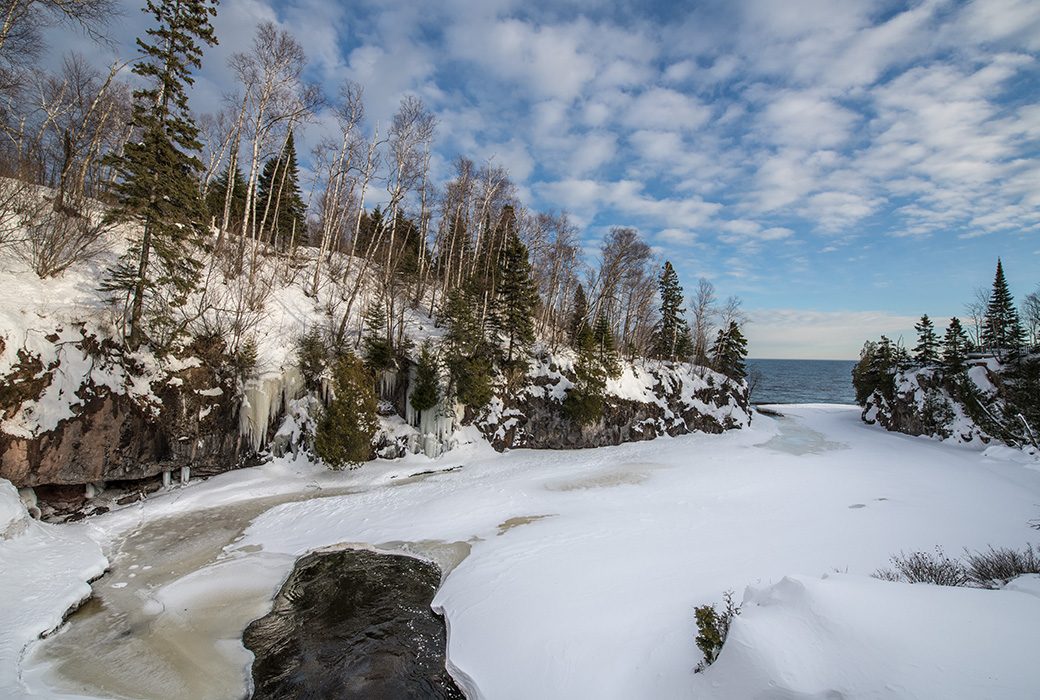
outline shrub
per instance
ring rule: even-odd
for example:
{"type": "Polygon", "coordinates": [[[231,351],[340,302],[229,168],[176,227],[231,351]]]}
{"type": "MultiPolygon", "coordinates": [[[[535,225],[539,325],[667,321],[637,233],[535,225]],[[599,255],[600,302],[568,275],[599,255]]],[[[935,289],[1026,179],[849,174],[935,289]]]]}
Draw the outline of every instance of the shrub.
{"type": "Polygon", "coordinates": [[[984,588],[1000,588],[1016,577],[1025,574],[1040,574],[1040,555],[1030,543],[1023,552],[1006,548],[994,549],[991,545],[987,552],[965,552],[967,576],[972,584],[984,588]]]}
{"type": "Polygon", "coordinates": [[[312,327],[308,333],[297,340],[297,356],[300,369],[308,388],[313,391],[317,391],[320,387],[320,378],[325,369],[327,361],[327,350],[320,330],[316,327],[312,327]]]}
{"type": "Polygon", "coordinates": [[[317,424],[313,444],[315,454],[333,469],[341,469],[346,466],[356,467],[370,458],[372,453],[372,439],[378,427],[377,408],[373,379],[360,360],[352,354],[346,354],[339,359],[333,377],[333,390],[332,395],[317,424]]]}
{"type": "Polygon", "coordinates": [[[936,553],[914,552],[892,556],[891,560],[896,570],[880,569],[872,576],[883,580],[913,583],[925,583],[948,586],[965,586],[969,580],[968,574],[963,564],[958,561],[946,557],[941,547],[936,547],[936,553]]]}
{"type": "Polygon", "coordinates": [[[726,640],[733,618],[739,614],[741,606],[733,604],[733,591],[727,591],[724,595],[725,607],[721,612],[717,611],[714,605],[706,605],[695,608],[696,621],[699,633],[695,640],[697,646],[704,655],[704,660],[696,667],[696,672],[700,672],[716,660],[726,640]]]}

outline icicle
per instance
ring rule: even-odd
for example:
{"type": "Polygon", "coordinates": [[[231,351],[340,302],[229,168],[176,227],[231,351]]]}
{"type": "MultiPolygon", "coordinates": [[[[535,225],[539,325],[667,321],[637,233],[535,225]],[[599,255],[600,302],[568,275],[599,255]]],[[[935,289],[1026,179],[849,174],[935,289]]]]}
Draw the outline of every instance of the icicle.
{"type": "Polygon", "coordinates": [[[254,380],[247,384],[243,392],[243,401],[240,413],[240,432],[246,438],[254,451],[259,451],[266,442],[267,434],[273,421],[281,415],[283,407],[290,401],[299,397],[304,391],[304,379],[298,367],[293,366],[283,371],[281,375],[267,377],[261,380],[254,380]]]}
{"type": "Polygon", "coordinates": [[[172,483],[172,473],[169,471],[164,471],[162,474],[162,486],[167,489],[171,487],[172,483]]]}
{"type": "Polygon", "coordinates": [[[190,480],[190,466],[182,466],[180,470],[180,484],[187,484],[190,480]]]}

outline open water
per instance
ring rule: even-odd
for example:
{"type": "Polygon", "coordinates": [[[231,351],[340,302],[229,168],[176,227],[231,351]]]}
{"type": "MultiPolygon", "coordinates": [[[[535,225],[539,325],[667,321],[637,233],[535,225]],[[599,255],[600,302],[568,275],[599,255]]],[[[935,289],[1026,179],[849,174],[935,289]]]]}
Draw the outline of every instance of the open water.
{"type": "Polygon", "coordinates": [[[751,400],[753,404],[807,403],[855,404],[855,394],[851,379],[851,371],[857,362],[844,360],[805,360],[749,359],[747,363],[749,374],[754,367],[762,374],[752,389],[751,400]]]}

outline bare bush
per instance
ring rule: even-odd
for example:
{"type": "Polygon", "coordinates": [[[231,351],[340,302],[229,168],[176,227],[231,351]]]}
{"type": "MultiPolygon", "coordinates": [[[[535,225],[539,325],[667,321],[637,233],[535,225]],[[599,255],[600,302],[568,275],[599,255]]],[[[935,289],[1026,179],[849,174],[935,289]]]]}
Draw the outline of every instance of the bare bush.
{"type": "Polygon", "coordinates": [[[1007,548],[994,549],[991,545],[986,552],[970,552],[965,550],[967,576],[972,584],[984,588],[1000,588],[1016,577],[1025,574],[1040,574],[1040,555],[1030,543],[1023,552],[1007,548]]]}
{"type": "Polygon", "coordinates": [[[105,234],[113,227],[100,216],[87,213],[80,214],[66,209],[57,212],[48,202],[27,211],[23,223],[26,235],[16,246],[20,254],[41,278],[52,277],[60,274],[73,264],[89,260],[107,249],[105,234]]]}
{"type": "Polygon", "coordinates": [[[890,558],[896,570],[880,569],[873,576],[883,580],[913,583],[925,583],[948,586],[966,586],[970,579],[963,564],[946,556],[941,547],[936,547],[935,554],[917,551],[907,554],[901,553],[890,558]]]}

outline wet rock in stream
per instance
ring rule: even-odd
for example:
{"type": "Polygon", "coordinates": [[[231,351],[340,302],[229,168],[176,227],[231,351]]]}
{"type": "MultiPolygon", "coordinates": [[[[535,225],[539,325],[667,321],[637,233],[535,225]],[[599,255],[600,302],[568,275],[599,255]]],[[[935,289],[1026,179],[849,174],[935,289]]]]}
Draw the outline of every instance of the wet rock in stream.
{"type": "Polygon", "coordinates": [[[445,667],[446,632],[443,619],[429,608],[441,579],[437,565],[407,556],[380,554],[363,549],[312,553],[300,559],[278,595],[270,614],[252,622],[244,632],[244,644],[256,657],[253,666],[254,700],[353,699],[464,699],[445,667]]]}

